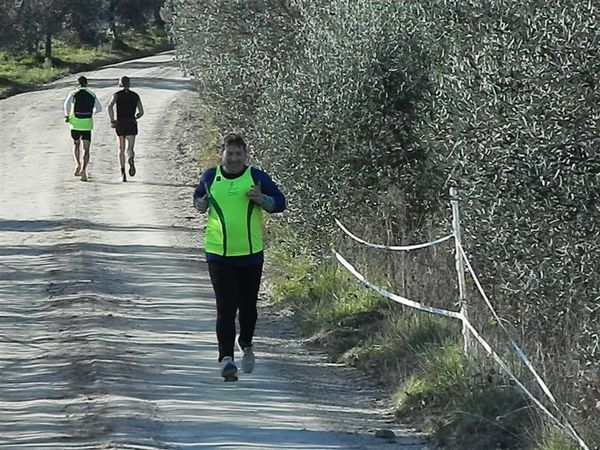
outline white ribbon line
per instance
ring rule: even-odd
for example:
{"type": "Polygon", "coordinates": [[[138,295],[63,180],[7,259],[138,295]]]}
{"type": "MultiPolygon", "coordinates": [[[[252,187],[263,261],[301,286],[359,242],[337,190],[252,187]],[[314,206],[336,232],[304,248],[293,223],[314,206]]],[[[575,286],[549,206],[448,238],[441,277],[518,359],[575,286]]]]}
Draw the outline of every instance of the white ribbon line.
{"type": "Polygon", "coordinates": [[[523,351],[512,338],[492,305],[471,265],[461,244],[457,241],[457,246],[466,265],[480,293],[489,309],[501,328],[505,333],[510,341],[521,360],[522,360],[533,375],[544,392],[551,401],[556,404],[557,402],[554,396],[544,381],[535,369],[523,351]]]}
{"type": "Polygon", "coordinates": [[[339,262],[351,273],[359,280],[371,289],[383,296],[401,304],[423,311],[438,315],[459,319],[463,316],[458,312],[427,306],[392,293],[375,285],[370,282],[361,274],[342,256],[334,250],[334,253],[339,262]]]}
{"type": "MultiPolygon", "coordinates": [[[[546,395],[552,402],[557,411],[562,414],[567,426],[560,424],[563,429],[567,428],[570,432],[572,436],[579,444],[583,449],[590,450],[562,412],[559,407],[556,399],[542,378],[537,372],[523,351],[512,338],[509,332],[503,324],[501,319],[493,307],[480,282],[461,244],[457,241],[457,246],[464,261],[480,293],[489,309],[501,328],[505,333],[519,357],[533,375],[536,381],[546,395]]],[[[545,411],[550,417],[557,421],[546,409],[545,411]]],[[[474,331],[472,332],[477,339],[474,331]]]]}
{"type": "Polygon", "coordinates": [[[463,322],[470,332],[477,340],[487,352],[509,376],[526,395],[539,407],[554,421],[558,424],[562,430],[566,427],[533,395],[529,391],[522,383],[512,372],[504,362],[491,347],[466,318],[463,318],[463,322]]]}
{"type": "Polygon", "coordinates": [[[586,443],[581,438],[569,422],[565,420],[568,425],[563,425],[560,420],[551,413],[523,384],[510,370],[506,364],[501,359],[491,347],[477,331],[467,319],[463,317],[463,322],[472,334],[489,354],[527,396],[563,430],[567,429],[572,438],[585,450],[590,450],[586,443]]]}
{"type": "MultiPolygon", "coordinates": [[[[545,407],[540,400],[535,397],[512,372],[504,362],[467,319],[462,313],[427,306],[392,293],[375,285],[370,282],[361,274],[342,256],[334,250],[333,252],[340,263],[353,275],[364,284],[371,289],[383,296],[406,306],[434,314],[454,318],[461,320],[466,327],[502,369],[535,404],[563,430],[567,429],[569,433],[584,450],[591,450],[581,438],[569,422],[565,418],[566,426],[545,407]]],[[[464,252],[460,246],[462,254],[464,257],[464,252]]],[[[472,269],[467,260],[467,265],[472,269]]],[[[495,315],[500,324],[500,319],[495,315]]],[[[557,409],[556,402],[557,401],[553,400],[557,409]]]]}
{"type": "Polygon", "coordinates": [[[447,241],[455,236],[451,234],[436,240],[430,242],[419,244],[403,246],[392,246],[380,244],[371,243],[362,239],[357,236],[353,234],[344,226],[340,222],[337,218],[333,218],[343,232],[356,241],[363,244],[373,248],[384,249],[398,251],[409,251],[429,247],[447,241]]]}

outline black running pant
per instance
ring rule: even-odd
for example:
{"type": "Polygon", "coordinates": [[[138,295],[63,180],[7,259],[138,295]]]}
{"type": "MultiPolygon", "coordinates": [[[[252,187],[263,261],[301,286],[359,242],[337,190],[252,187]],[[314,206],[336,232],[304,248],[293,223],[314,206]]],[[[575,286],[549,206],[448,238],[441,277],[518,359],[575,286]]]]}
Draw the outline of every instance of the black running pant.
{"type": "Polygon", "coordinates": [[[234,350],[236,330],[236,314],[239,310],[239,323],[240,329],[239,342],[242,348],[252,344],[257,318],[257,306],[258,294],[262,272],[262,264],[248,267],[239,267],[216,261],[208,261],[209,272],[216,298],[217,314],[216,329],[219,352],[219,362],[226,356],[234,356],[234,350]]]}

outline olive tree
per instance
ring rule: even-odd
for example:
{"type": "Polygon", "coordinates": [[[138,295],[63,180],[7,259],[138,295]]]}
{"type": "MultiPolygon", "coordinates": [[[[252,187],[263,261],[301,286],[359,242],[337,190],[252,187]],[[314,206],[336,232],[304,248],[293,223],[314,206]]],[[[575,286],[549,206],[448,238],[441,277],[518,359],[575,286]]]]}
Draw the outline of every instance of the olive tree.
{"type": "Polygon", "coordinates": [[[538,366],[560,394],[561,402],[577,406],[578,417],[597,422],[599,393],[595,385],[600,364],[600,310],[599,306],[600,266],[600,161],[597,156],[600,86],[597,81],[600,58],[598,54],[600,12],[591,2],[566,0],[550,3],[538,0],[523,2],[501,1],[430,2],[425,19],[431,23],[423,37],[437,56],[430,75],[437,94],[433,98],[431,119],[423,123],[423,141],[445,158],[452,171],[452,182],[460,189],[467,248],[501,315],[508,319],[538,366]],[[563,382],[565,376],[572,380],[567,386],[563,382]]]}

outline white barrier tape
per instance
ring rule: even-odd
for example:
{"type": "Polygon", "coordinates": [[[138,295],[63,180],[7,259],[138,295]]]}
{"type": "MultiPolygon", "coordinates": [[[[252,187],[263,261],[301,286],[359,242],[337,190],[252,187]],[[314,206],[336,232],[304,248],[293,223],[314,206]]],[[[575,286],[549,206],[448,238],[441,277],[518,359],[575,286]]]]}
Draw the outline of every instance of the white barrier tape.
{"type": "MultiPolygon", "coordinates": [[[[562,414],[558,406],[558,402],[547,385],[535,369],[524,352],[512,338],[495,310],[483,288],[461,244],[457,240],[457,246],[466,265],[481,295],[492,314],[508,338],[519,357],[533,375],[538,384],[546,395],[552,402],[557,411],[562,414]]],[[[572,436],[584,449],[588,449],[588,447],[578,434],[574,428],[565,417],[563,417],[567,425],[565,426],[561,424],[561,427],[567,427],[572,436]]]]}
{"type": "Polygon", "coordinates": [[[556,404],[557,402],[555,398],[546,384],[539,374],[537,372],[523,351],[512,338],[506,328],[503,324],[502,320],[498,315],[485,292],[461,244],[457,241],[457,246],[466,265],[480,293],[489,309],[496,320],[509,339],[519,357],[525,364],[530,371],[534,376],[536,380],[544,392],[552,402],[556,404]]]}
{"type": "Polygon", "coordinates": [[[572,437],[575,439],[582,449],[586,450],[590,450],[589,446],[586,443],[579,435],[572,425],[567,421],[567,427],[571,433],[572,437]]]}
{"type": "Polygon", "coordinates": [[[392,246],[380,244],[375,244],[364,240],[353,234],[345,227],[341,224],[337,218],[333,218],[342,231],[354,240],[358,242],[373,248],[384,249],[396,251],[409,251],[429,247],[446,241],[454,237],[453,233],[444,237],[430,242],[419,244],[403,246],[392,246]]]}
{"type": "Polygon", "coordinates": [[[467,319],[463,317],[463,322],[472,334],[484,348],[487,352],[510,377],[525,394],[549,417],[563,430],[567,429],[572,438],[585,450],[591,450],[574,429],[568,421],[566,426],[562,424],[560,420],[551,413],[519,380],[485,340],[477,331],[467,319]]]}
{"type": "Polygon", "coordinates": [[[504,362],[484,339],[467,319],[463,317],[463,322],[470,332],[478,341],[486,351],[509,376],[526,395],[552,419],[563,429],[565,428],[557,418],[532,394],[529,391],[522,383],[512,372],[504,362]]]}
{"type": "Polygon", "coordinates": [[[462,320],[462,315],[458,312],[427,306],[392,293],[377,286],[376,286],[370,282],[361,274],[342,256],[334,250],[333,252],[338,260],[348,271],[369,288],[377,292],[382,296],[404,305],[427,312],[432,314],[444,316],[462,320]]]}
{"type": "MultiPolygon", "coordinates": [[[[427,306],[417,302],[409,300],[376,286],[370,282],[361,274],[342,256],[334,250],[333,252],[340,263],[353,275],[366,286],[383,296],[406,306],[434,314],[453,318],[461,320],[486,351],[527,396],[564,431],[567,430],[573,439],[580,445],[583,450],[591,450],[568,421],[566,426],[547,409],[523,384],[512,372],[509,368],[467,319],[461,313],[427,306]]],[[[463,253],[464,257],[464,251],[459,247],[463,253]]]]}

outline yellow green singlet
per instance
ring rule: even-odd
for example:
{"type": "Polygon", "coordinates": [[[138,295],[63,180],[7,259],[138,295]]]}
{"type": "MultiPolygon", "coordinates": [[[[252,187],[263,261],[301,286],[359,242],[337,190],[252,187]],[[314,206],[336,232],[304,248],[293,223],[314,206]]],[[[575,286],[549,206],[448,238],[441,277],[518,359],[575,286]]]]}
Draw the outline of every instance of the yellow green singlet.
{"type": "Polygon", "coordinates": [[[263,245],[261,221],[262,209],[248,198],[247,194],[254,184],[251,174],[251,168],[247,167],[242,175],[234,179],[228,179],[224,177],[220,167],[217,167],[214,180],[210,187],[208,194],[209,207],[205,237],[205,252],[225,256],[241,256],[254,254],[263,250],[263,245]]]}
{"type": "Polygon", "coordinates": [[[74,100],[69,117],[69,123],[72,130],[87,131],[91,131],[93,128],[93,110],[96,97],[94,93],[86,88],[84,86],[73,93],[74,100]],[[79,107],[85,111],[82,113],[76,111],[79,107]]]}

